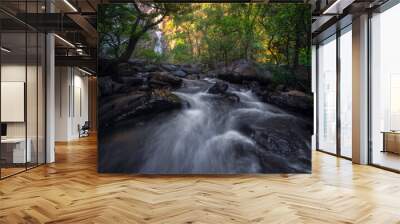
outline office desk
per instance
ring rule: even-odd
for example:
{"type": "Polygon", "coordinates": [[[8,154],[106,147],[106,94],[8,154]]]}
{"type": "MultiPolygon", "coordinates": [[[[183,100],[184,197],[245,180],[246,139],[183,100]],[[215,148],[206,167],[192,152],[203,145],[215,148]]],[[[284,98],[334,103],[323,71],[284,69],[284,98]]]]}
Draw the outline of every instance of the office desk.
{"type": "Polygon", "coordinates": [[[383,151],[381,152],[390,152],[398,154],[400,154],[400,132],[396,131],[388,131],[384,132],[380,132],[383,134],[383,151]]]}
{"type": "Polygon", "coordinates": [[[31,139],[27,138],[27,143],[26,152],[25,149],[25,138],[4,138],[6,139],[1,139],[2,155],[2,159],[5,159],[7,163],[12,163],[17,164],[22,163],[31,162],[31,146],[32,144],[31,139]]]}

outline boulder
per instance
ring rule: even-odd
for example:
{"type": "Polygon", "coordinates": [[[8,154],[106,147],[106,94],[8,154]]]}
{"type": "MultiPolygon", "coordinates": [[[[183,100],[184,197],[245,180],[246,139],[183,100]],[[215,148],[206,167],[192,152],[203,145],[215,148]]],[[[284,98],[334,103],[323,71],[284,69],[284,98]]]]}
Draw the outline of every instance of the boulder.
{"type": "Polygon", "coordinates": [[[104,127],[112,126],[120,122],[132,120],[137,118],[146,119],[160,113],[180,108],[183,106],[183,102],[176,96],[167,90],[153,90],[151,93],[139,91],[134,91],[127,94],[108,97],[102,100],[103,102],[99,104],[99,119],[104,127]]]}
{"type": "Polygon", "coordinates": [[[122,81],[124,85],[131,86],[138,86],[142,85],[147,82],[146,78],[145,78],[138,76],[133,77],[129,76],[125,77],[121,77],[121,83],[122,81]]]}
{"type": "Polygon", "coordinates": [[[240,75],[236,73],[228,72],[218,72],[216,76],[217,78],[228,82],[238,84],[242,84],[243,82],[243,77],[240,75]]]}
{"type": "Polygon", "coordinates": [[[251,61],[245,60],[241,59],[243,60],[239,60],[232,63],[232,71],[242,76],[250,77],[254,77],[257,76],[258,73],[255,66],[255,63],[251,61]]]}
{"type": "Polygon", "coordinates": [[[202,72],[202,68],[200,67],[203,67],[199,64],[191,64],[189,65],[184,65],[180,68],[186,73],[191,74],[197,74],[202,72]]]}
{"type": "Polygon", "coordinates": [[[148,97],[145,92],[138,91],[136,92],[131,92],[130,94],[110,96],[111,97],[102,97],[99,103],[99,119],[100,123],[106,127],[111,126],[123,115],[128,113],[134,110],[145,102],[148,97]]]}
{"type": "Polygon", "coordinates": [[[276,92],[271,94],[267,97],[265,98],[267,102],[268,102],[277,106],[283,108],[290,110],[294,112],[298,112],[309,115],[312,115],[313,111],[313,98],[312,96],[300,91],[294,90],[286,92],[276,92]]]}
{"type": "Polygon", "coordinates": [[[236,61],[232,63],[228,66],[222,67],[214,71],[219,79],[227,81],[233,83],[238,84],[242,84],[248,82],[256,81],[264,85],[268,85],[272,81],[273,75],[269,70],[265,69],[258,68],[256,63],[248,60],[241,59],[236,61]]]}
{"type": "Polygon", "coordinates": [[[112,82],[113,82],[110,76],[106,76],[102,77],[98,77],[98,81],[99,95],[102,96],[107,96],[112,94],[112,82]]]}
{"type": "Polygon", "coordinates": [[[167,72],[155,72],[151,73],[150,83],[152,86],[159,87],[169,87],[176,88],[180,87],[182,83],[182,79],[179,78],[167,72]]]}
{"type": "Polygon", "coordinates": [[[99,91],[100,96],[107,96],[122,92],[126,91],[127,88],[123,84],[113,81],[111,77],[109,76],[105,76],[103,77],[99,77],[98,81],[99,91]]]}
{"type": "Polygon", "coordinates": [[[187,76],[187,73],[181,70],[177,70],[171,73],[174,75],[179,77],[183,77],[182,78],[187,76]]]}
{"type": "Polygon", "coordinates": [[[190,74],[188,75],[184,78],[191,80],[196,80],[200,79],[200,75],[198,74],[190,74]]]}
{"type": "Polygon", "coordinates": [[[311,163],[311,154],[309,138],[311,135],[312,128],[310,128],[306,121],[290,116],[278,116],[266,118],[249,116],[243,119],[239,128],[239,131],[245,135],[251,137],[259,148],[259,156],[262,161],[264,170],[268,170],[270,172],[289,172],[288,171],[295,173],[310,169],[311,163]]]}
{"type": "Polygon", "coordinates": [[[219,81],[218,81],[210,87],[207,92],[213,94],[222,94],[226,92],[228,88],[228,85],[226,83],[219,81]]]}
{"type": "Polygon", "coordinates": [[[228,101],[229,102],[233,103],[237,103],[240,102],[240,97],[233,93],[225,92],[227,93],[223,94],[224,99],[228,101]]]}
{"type": "Polygon", "coordinates": [[[286,90],[286,87],[282,84],[278,85],[275,89],[277,91],[281,91],[281,92],[286,90]]]}
{"type": "Polygon", "coordinates": [[[131,65],[140,66],[144,66],[147,62],[146,60],[142,59],[129,59],[127,63],[129,63],[131,65]]]}
{"type": "Polygon", "coordinates": [[[137,70],[134,65],[133,65],[129,63],[125,63],[125,62],[117,65],[117,72],[118,76],[130,76],[137,72],[137,70]]]}
{"type": "Polygon", "coordinates": [[[146,72],[152,72],[161,71],[161,68],[156,65],[148,63],[146,64],[142,67],[141,71],[146,72]]]}
{"type": "Polygon", "coordinates": [[[161,64],[161,66],[164,70],[169,72],[176,71],[178,68],[178,66],[171,64],[161,64]]]}

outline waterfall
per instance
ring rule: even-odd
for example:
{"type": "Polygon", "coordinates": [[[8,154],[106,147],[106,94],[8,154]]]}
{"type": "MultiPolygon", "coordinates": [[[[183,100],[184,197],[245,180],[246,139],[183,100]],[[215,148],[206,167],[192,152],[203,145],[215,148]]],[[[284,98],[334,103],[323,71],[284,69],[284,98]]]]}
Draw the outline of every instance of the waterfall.
{"type": "Polygon", "coordinates": [[[213,173],[249,173],[272,172],[293,172],[305,170],[308,166],[306,161],[309,156],[308,144],[299,125],[300,120],[289,113],[259,100],[253,92],[234,85],[229,84],[226,94],[213,94],[207,92],[215,83],[215,79],[206,79],[199,80],[184,80],[184,86],[172,93],[185,102],[183,109],[170,112],[161,113],[150,120],[143,120],[132,125],[114,130],[114,135],[106,147],[112,147],[116,156],[109,157],[102,163],[122,172],[175,174],[190,173],[200,174],[213,173]],[[239,101],[230,101],[227,95],[235,94],[239,101]]]}
{"type": "Polygon", "coordinates": [[[163,53],[162,38],[162,31],[158,30],[155,31],[156,37],[156,41],[155,43],[154,52],[161,55],[163,53]]]}
{"type": "MultiPolygon", "coordinates": [[[[207,93],[207,88],[200,91],[195,88],[187,88],[183,91],[174,92],[178,97],[189,103],[190,107],[184,109],[174,116],[168,119],[164,119],[162,123],[157,123],[149,133],[149,140],[145,143],[144,156],[145,161],[140,171],[142,173],[179,173],[183,172],[198,173],[255,173],[261,171],[261,165],[257,155],[258,147],[252,139],[244,135],[238,131],[236,126],[241,122],[241,119],[248,119],[248,117],[254,117],[254,112],[259,113],[255,116],[264,119],[276,116],[287,116],[287,114],[277,113],[268,109],[268,105],[258,101],[250,91],[242,91],[238,90],[230,92],[237,94],[242,102],[241,106],[225,105],[221,104],[221,96],[207,93]]],[[[191,85],[196,84],[193,80],[191,85]]]]}

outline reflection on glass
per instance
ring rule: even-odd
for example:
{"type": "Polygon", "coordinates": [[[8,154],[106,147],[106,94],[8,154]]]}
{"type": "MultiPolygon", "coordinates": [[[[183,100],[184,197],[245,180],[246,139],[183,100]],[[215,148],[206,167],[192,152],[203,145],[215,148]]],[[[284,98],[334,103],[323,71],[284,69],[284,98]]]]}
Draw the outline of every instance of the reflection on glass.
{"type": "Polygon", "coordinates": [[[400,107],[399,103],[400,89],[400,65],[398,56],[400,51],[400,32],[393,28],[398,26],[398,21],[400,21],[400,5],[397,5],[382,13],[374,15],[371,20],[372,24],[372,54],[371,95],[371,119],[372,123],[371,127],[372,141],[372,163],[393,169],[400,170],[400,107]]]}
{"type": "Polygon", "coordinates": [[[319,117],[318,128],[318,145],[319,149],[332,153],[336,153],[336,44],[335,35],[328,40],[324,43],[319,46],[318,51],[318,113],[319,117]]]}
{"type": "Polygon", "coordinates": [[[341,68],[340,77],[340,117],[341,125],[340,123],[341,131],[341,155],[350,158],[352,157],[352,37],[351,26],[345,29],[340,38],[340,70],[341,68]]]}

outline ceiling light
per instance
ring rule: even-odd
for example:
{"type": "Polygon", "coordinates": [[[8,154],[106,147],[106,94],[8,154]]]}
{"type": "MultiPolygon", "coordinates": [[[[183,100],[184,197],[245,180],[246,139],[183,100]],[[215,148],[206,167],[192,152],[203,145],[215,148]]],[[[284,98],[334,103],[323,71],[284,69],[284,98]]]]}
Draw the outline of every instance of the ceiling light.
{"type": "Polygon", "coordinates": [[[75,45],[74,45],[70,42],[60,36],[56,34],[53,35],[63,42],[73,48],[75,48],[75,45]]]}
{"type": "Polygon", "coordinates": [[[337,0],[327,8],[322,14],[326,15],[327,14],[342,14],[344,9],[346,8],[354,2],[356,0],[337,0]]]}
{"type": "Polygon", "coordinates": [[[85,70],[78,67],[78,71],[79,70],[84,73],[90,76],[92,75],[92,74],[85,70]]]}
{"type": "Polygon", "coordinates": [[[69,6],[74,12],[78,12],[78,10],[67,0],[63,0],[65,4],[69,6]]]}
{"type": "Polygon", "coordinates": [[[10,53],[12,51],[4,47],[1,47],[1,49],[0,47],[1,51],[3,51],[7,53],[10,53]]]}

